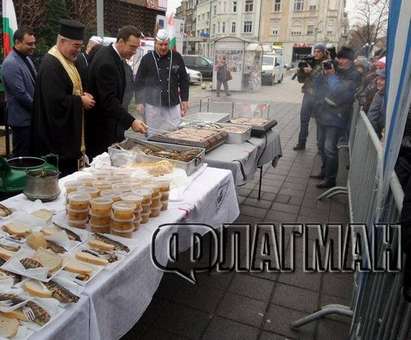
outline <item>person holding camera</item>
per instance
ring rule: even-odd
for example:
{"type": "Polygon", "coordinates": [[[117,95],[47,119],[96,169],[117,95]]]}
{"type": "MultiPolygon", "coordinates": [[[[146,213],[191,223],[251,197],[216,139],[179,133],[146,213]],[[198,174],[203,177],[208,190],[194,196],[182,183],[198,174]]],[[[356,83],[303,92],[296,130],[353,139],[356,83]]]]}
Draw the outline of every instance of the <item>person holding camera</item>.
{"type": "Polygon", "coordinates": [[[347,132],[352,113],[354,98],[356,90],[360,83],[360,75],[354,65],[354,51],[350,48],[343,46],[336,56],[336,63],[328,59],[322,63],[323,72],[319,83],[321,84],[318,92],[321,96],[317,120],[318,138],[320,154],[322,161],[321,173],[313,177],[324,181],[316,185],[319,188],[330,188],[335,186],[338,167],[338,152],[337,145],[340,138],[347,132]]]}
{"type": "Polygon", "coordinates": [[[311,116],[315,114],[316,108],[316,83],[315,79],[321,75],[322,69],[322,62],[327,59],[327,50],[325,45],[321,43],[317,43],[314,47],[313,57],[307,58],[298,64],[297,79],[300,83],[303,83],[302,90],[304,94],[300,114],[300,130],[297,144],[293,149],[297,151],[305,149],[306,142],[308,135],[309,123],[311,116]]]}

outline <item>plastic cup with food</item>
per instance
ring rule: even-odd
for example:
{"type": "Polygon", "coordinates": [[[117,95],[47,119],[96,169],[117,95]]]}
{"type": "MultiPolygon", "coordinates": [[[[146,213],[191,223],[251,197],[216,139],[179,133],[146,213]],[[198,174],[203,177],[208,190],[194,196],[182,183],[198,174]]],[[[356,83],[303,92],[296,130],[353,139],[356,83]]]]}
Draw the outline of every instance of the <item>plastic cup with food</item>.
{"type": "Polygon", "coordinates": [[[68,225],[71,227],[73,227],[81,229],[86,229],[87,221],[88,223],[88,218],[87,218],[83,220],[74,220],[68,219],[68,225]]]}
{"type": "Polygon", "coordinates": [[[89,218],[89,212],[88,208],[82,210],[78,210],[72,209],[69,207],[67,207],[67,213],[69,220],[76,221],[82,221],[89,218]]]}
{"type": "Polygon", "coordinates": [[[65,189],[67,194],[70,194],[72,192],[78,191],[77,190],[79,186],[81,186],[79,182],[77,181],[68,181],[64,183],[64,187],[65,189]]]}
{"type": "Polygon", "coordinates": [[[111,221],[111,217],[110,213],[108,216],[97,215],[92,213],[90,215],[90,224],[99,225],[97,226],[105,225],[109,225],[110,227],[111,221]]]}
{"type": "Polygon", "coordinates": [[[141,213],[141,217],[140,224],[144,224],[148,222],[150,218],[151,210],[147,213],[141,213]]]}
{"type": "Polygon", "coordinates": [[[157,207],[151,207],[151,210],[150,217],[157,217],[161,214],[160,213],[162,207],[161,204],[157,207]]]}
{"type": "Polygon", "coordinates": [[[83,187],[79,187],[77,191],[80,192],[85,192],[89,194],[92,198],[95,198],[99,196],[100,194],[100,190],[94,187],[88,186],[81,186],[83,187]]]}
{"type": "Polygon", "coordinates": [[[111,232],[111,228],[110,224],[101,225],[95,224],[91,224],[90,222],[90,229],[92,232],[99,233],[109,233],[111,232]]]}
{"type": "Polygon", "coordinates": [[[126,220],[118,219],[113,216],[112,215],[111,227],[117,230],[127,230],[131,228],[135,229],[134,228],[134,220],[135,222],[134,216],[130,219],[126,220]]]}
{"type": "Polygon", "coordinates": [[[111,198],[109,197],[99,197],[92,199],[90,203],[91,207],[91,213],[95,215],[104,216],[110,216],[112,206],[113,202],[111,198]]]}
{"type": "Polygon", "coordinates": [[[137,190],[133,190],[133,194],[135,194],[142,197],[142,204],[151,204],[152,194],[152,190],[150,189],[139,189],[137,190]]]}
{"type": "Polygon", "coordinates": [[[70,209],[79,210],[83,210],[88,209],[90,200],[91,200],[91,196],[88,193],[84,192],[73,192],[69,194],[68,199],[68,204],[70,209]]]}
{"type": "Polygon", "coordinates": [[[124,221],[131,220],[133,220],[135,216],[134,214],[135,208],[135,204],[133,203],[123,201],[119,201],[112,204],[112,216],[116,219],[124,221]]]}
{"type": "Polygon", "coordinates": [[[134,226],[126,230],[119,230],[117,229],[112,227],[111,230],[111,234],[122,237],[127,238],[131,238],[133,237],[134,227],[134,226]]]}
{"type": "Polygon", "coordinates": [[[132,193],[126,193],[121,196],[121,200],[125,202],[131,203],[135,205],[135,209],[137,210],[140,209],[141,205],[143,201],[143,197],[132,193]]]}

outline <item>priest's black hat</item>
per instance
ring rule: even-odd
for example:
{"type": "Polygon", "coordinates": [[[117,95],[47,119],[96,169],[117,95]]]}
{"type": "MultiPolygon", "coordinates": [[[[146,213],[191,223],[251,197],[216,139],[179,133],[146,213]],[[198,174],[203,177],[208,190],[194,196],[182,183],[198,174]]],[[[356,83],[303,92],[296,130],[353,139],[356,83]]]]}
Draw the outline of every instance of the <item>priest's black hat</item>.
{"type": "Polygon", "coordinates": [[[73,40],[84,40],[84,34],[85,26],[79,22],[74,20],[65,19],[61,19],[59,22],[61,26],[60,25],[60,29],[59,34],[65,38],[73,40]]]}

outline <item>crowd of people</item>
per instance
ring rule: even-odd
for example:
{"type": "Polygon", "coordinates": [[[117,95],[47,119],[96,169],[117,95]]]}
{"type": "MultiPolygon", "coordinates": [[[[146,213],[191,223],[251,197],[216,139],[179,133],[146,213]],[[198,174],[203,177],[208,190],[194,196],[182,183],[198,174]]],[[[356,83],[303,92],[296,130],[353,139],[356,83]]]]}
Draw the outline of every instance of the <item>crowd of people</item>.
{"type": "Polygon", "coordinates": [[[83,167],[92,158],[105,151],[112,144],[123,140],[125,131],[130,128],[136,132],[147,133],[148,129],[169,129],[178,125],[180,117],[188,111],[189,79],[181,55],[169,49],[169,36],[167,31],[159,30],[156,35],[155,50],[143,57],[135,78],[126,62],[135,54],[140,42],[140,33],[135,26],[126,26],[120,29],[115,43],[108,46],[102,46],[102,39],[91,38],[82,54],[85,26],[75,20],[60,20],[60,29],[55,45],[43,57],[37,71],[30,58],[35,51],[36,41],[33,31],[24,27],[17,30],[13,36],[14,48],[3,62],[2,69],[8,115],[7,122],[12,130],[13,156],[43,156],[51,153],[58,155],[60,172],[65,176],[83,167]],[[130,82],[136,97],[138,112],[145,116],[145,122],[136,118],[128,110],[129,98],[125,97],[126,87],[130,82]]]}
{"type": "Polygon", "coordinates": [[[322,164],[320,173],[310,176],[316,179],[323,180],[316,187],[326,189],[335,187],[338,169],[338,144],[343,140],[348,140],[354,101],[358,100],[361,107],[367,114],[369,119],[380,139],[383,135],[385,124],[385,106],[384,102],[385,82],[385,58],[376,57],[373,61],[361,56],[356,57],[354,50],[348,47],[343,47],[337,52],[318,42],[313,49],[313,56],[300,62],[296,76],[299,82],[303,84],[302,89],[304,94],[300,114],[300,129],[298,141],[293,150],[298,151],[305,150],[308,135],[310,118],[314,118],[317,126],[317,134],[316,138],[322,164]]]}

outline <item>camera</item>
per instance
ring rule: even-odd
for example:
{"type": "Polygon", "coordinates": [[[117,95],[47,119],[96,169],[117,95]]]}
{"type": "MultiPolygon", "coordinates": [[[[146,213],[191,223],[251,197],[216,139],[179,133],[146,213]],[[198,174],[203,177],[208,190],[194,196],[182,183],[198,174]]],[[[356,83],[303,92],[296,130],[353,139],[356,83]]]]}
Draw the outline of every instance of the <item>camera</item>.
{"type": "Polygon", "coordinates": [[[323,69],[325,70],[329,70],[333,69],[334,66],[333,65],[332,61],[328,60],[326,62],[325,60],[322,64],[323,69]]]}
{"type": "Polygon", "coordinates": [[[310,66],[312,67],[314,64],[314,57],[310,55],[303,58],[298,64],[298,68],[302,70],[304,68],[310,66]]]}

